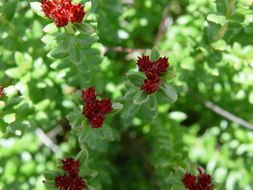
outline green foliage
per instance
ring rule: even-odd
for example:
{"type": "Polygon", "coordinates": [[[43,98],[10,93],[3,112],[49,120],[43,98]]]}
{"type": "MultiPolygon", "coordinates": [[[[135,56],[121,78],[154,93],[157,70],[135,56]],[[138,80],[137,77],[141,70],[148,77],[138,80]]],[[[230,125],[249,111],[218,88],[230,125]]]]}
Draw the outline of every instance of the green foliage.
{"type": "Polygon", "coordinates": [[[22,0],[0,1],[0,38],[0,84],[4,86],[4,96],[0,98],[0,189],[38,190],[55,189],[54,177],[60,174],[61,159],[72,157],[81,161],[80,173],[87,181],[90,190],[122,189],[145,190],[149,189],[174,190],[184,189],[181,179],[186,171],[195,171],[198,166],[204,167],[219,185],[214,189],[243,190],[252,190],[252,132],[228,118],[216,114],[205,106],[209,101],[252,124],[253,84],[252,72],[253,62],[253,25],[252,20],[253,8],[249,0],[203,0],[199,1],[189,0],[140,0],[136,1],[106,0],[75,0],[85,6],[86,15],[82,23],[69,24],[59,29],[51,20],[45,17],[41,9],[41,3],[22,0]],[[139,89],[146,75],[137,71],[136,63],[137,57],[144,53],[144,49],[153,61],[165,56],[169,58],[169,71],[160,77],[164,83],[156,93],[150,95],[139,89]],[[81,89],[86,89],[91,86],[95,86],[97,94],[101,97],[111,99],[113,104],[113,112],[107,115],[103,127],[98,129],[91,128],[89,123],[82,113],[83,101],[81,97],[81,89]]]}

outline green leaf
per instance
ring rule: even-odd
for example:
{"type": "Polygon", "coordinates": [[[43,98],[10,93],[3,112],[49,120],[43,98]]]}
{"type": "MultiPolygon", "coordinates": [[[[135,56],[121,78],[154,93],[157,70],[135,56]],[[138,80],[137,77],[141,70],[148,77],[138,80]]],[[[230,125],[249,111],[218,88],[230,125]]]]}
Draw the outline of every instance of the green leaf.
{"type": "Polygon", "coordinates": [[[222,51],[226,50],[227,46],[226,42],[222,39],[220,40],[219,40],[211,44],[212,47],[216,50],[222,51]]]}
{"type": "Polygon", "coordinates": [[[157,100],[155,94],[150,94],[152,95],[149,95],[147,103],[147,108],[152,111],[158,110],[157,109],[157,100]]]}
{"type": "Polygon", "coordinates": [[[222,26],[226,24],[227,22],[226,17],[224,15],[214,14],[210,14],[207,16],[207,20],[211,22],[213,22],[222,26]]]}
{"type": "Polygon", "coordinates": [[[23,54],[19,52],[15,52],[15,56],[14,54],[16,64],[23,70],[25,70],[23,71],[27,70],[32,67],[32,59],[30,55],[28,54],[23,54]]]}
{"type": "Polygon", "coordinates": [[[41,38],[41,41],[50,47],[54,48],[58,48],[56,47],[58,46],[56,38],[54,36],[47,34],[41,38]]]}
{"type": "Polygon", "coordinates": [[[5,123],[9,123],[7,124],[13,123],[16,119],[16,114],[12,113],[10,114],[4,115],[3,119],[5,123]]]}
{"type": "Polygon", "coordinates": [[[176,101],[177,99],[177,94],[175,90],[170,85],[166,84],[164,84],[157,93],[157,100],[162,103],[172,103],[176,101]]]}
{"type": "Polygon", "coordinates": [[[54,33],[58,32],[58,29],[54,23],[51,23],[47,25],[43,28],[43,32],[50,34],[54,34],[54,33]]]}
{"type": "Polygon", "coordinates": [[[57,175],[59,175],[57,172],[53,171],[47,171],[43,173],[44,176],[46,180],[53,181],[57,175]]]}
{"type": "Polygon", "coordinates": [[[133,87],[129,89],[128,89],[124,96],[124,99],[128,101],[132,101],[134,97],[138,90],[139,92],[140,88],[137,88],[133,87]]]}
{"type": "Polygon", "coordinates": [[[129,79],[131,83],[140,88],[142,84],[144,79],[145,79],[145,75],[143,73],[139,72],[128,72],[126,75],[128,79],[129,79]]]}
{"type": "Polygon", "coordinates": [[[82,57],[80,48],[77,46],[75,45],[70,48],[70,53],[69,51],[71,61],[76,65],[80,65],[82,61],[82,57]]]}
{"type": "Polygon", "coordinates": [[[166,74],[161,77],[161,78],[166,81],[169,81],[175,78],[176,78],[176,74],[178,74],[174,71],[169,71],[165,73],[166,74]]]}
{"type": "Polygon", "coordinates": [[[5,71],[6,75],[14,79],[16,79],[20,78],[23,74],[23,71],[22,73],[18,67],[14,67],[16,68],[12,68],[8,69],[5,71]]]}
{"type": "Polygon", "coordinates": [[[30,5],[33,11],[40,16],[45,17],[45,15],[43,11],[42,10],[42,4],[39,2],[30,2],[30,5]]]}
{"type": "Polygon", "coordinates": [[[11,99],[10,99],[6,104],[4,108],[4,110],[8,110],[19,104],[23,99],[23,97],[16,97],[11,99]]]}
{"type": "Polygon", "coordinates": [[[85,128],[79,131],[78,132],[78,139],[81,144],[88,144],[89,146],[89,144],[88,140],[89,142],[91,138],[93,138],[92,132],[92,128],[91,127],[87,125],[85,128]]]}
{"type": "Polygon", "coordinates": [[[88,168],[83,169],[81,168],[79,175],[83,177],[88,180],[90,180],[94,178],[98,175],[98,172],[96,170],[92,169],[86,169],[88,168]]]}
{"type": "Polygon", "coordinates": [[[160,54],[157,48],[153,48],[151,52],[151,61],[156,61],[160,58],[160,54]]]}
{"type": "Polygon", "coordinates": [[[72,97],[73,101],[80,105],[83,105],[84,103],[83,99],[82,98],[81,91],[79,90],[77,91],[73,93],[72,92],[72,97]]]}
{"type": "Polygon", "coordinates": [[[58,59],[61,58],[67,57],[69,55],[68,52],[60,49],[53,49],[55,50],[51,50],[48,54],[47,56],[50,57],[58,59]]]}
{"type": "Polygon", "coordinates": [[[123,108],[123,104],[119,103],[113,103],[112,107],[114,110],[121,109],[123,108]]]}
{"type": "Polygon", "coordinates": [[[129,104],[131,105],[127,105],[123,111],[121,117],[124,118],[129,118],[133,116],[139,111],[140,108],[141,107],[134,104],[129,104]]]}
{"type": "Polygon", "coordinates": [[[78,112],[72,112],[67,115],[67,118],[70,123],[70,126],[73,128],[77,128],[82,127],[82,123],[84,119],[84,117],[81,112],[77,111],[78,112]]]}
{"type": "Polygon", "coordinates": [[[108,127],[102,127],[103,135],[104,137],[102,138],[112,141],[114,140],[114,135],[112,129],[108,127]]]}
{"type": "Polygon", "coordinates": [[[97,41],[98,39],[98,37],[96,36],[85,35],[81,34],[82,35],[78,35],[77,38],[77,43],[81,46],[87,46],[91,45],[97,41]]]}
{"type": "Polygon", "coordinates": [[[69,50],[70,46],[71,48],[75,42],[75,36],[71,34],[65,33],[63,34],[58,36],[58,38],[59,48],[63,50],[69,50]]]}
{"type": "Polygon", "coordinates": [[[86,23],[75,23],[74,27],[75,26],[82,34],[90,34],[95,33],[95,30],[90,24],[86,23]]]}
{"type": "Polygon", "coordinates": [[[233,22],[242,23],[243,23],[245,19],[245,15],[238,13],[236,13],[232,15],[231,19],[233,22]]]}
{"type": "Polygon", "coordinates": [[[147,102],[148,98],[148,94],[146,92],[139,90],[134,97],[133,102],[135,104],[139,105],[144,103],[147,102]]]}
{"type": "Polygon", "coordinates": [[[89,153],[86,147],[81,145],[81,149],[83,149],[75,156],[75,160],[79,160],[78,159],[81,161],[82,165],[86,164],[88,160],[89,156],[89,153]]]}
{"type": "MultiPolygon", "coordinates": [[[[77,68],[80,72],[84,74],[85,72],[86,74],[90,72],[90,62],[82,62],[81,64],[77,66],[77,68]]],[[[86,82],[90,81],[89,80],[88,78],[86,82]]]]}

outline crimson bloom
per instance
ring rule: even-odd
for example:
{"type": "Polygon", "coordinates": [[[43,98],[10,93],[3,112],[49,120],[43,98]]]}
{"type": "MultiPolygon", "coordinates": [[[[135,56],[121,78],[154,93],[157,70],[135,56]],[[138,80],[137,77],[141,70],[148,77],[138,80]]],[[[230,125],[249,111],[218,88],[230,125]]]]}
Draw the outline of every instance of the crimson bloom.
{"type": "Polygon", "coordinates": [[[151,94],[155,92],[160,88],[158,84],[160,83],[152,80],[145,79],[147,80],[144,80],[144,82],[141,87],[141,90],[145,91],[147,94],[151,94]]]}
{"type": "Polygon", "coordinates": [[[83,99],[86,104],[87,105],[83,106],[83,115],[88,119],[90,123],[92,128],[101,128],[105,119],[105,115],[109,113],[113,110],[111,101],[109,100],[111,99],[97,100],[94,87],[91,87],[86,90],[82,90],[82,97],[83,99]]]}
{"type": "Polygon", "coordinates": [[[76,23],[81,23],[83,19],[83,18],[87,12],[84,11],[84,6],[74,3],[72,4],[70,0],[41,0],[42,6],[42,10],[45,14],[45,16],[51,18],[55,23],[57,27],[62,27],[67,25],[68,23],[69,22],[76,23]]]}
{"type": "Polygon", "coordinates": [[[186,188],[193,188],[195,184],[196,180],[196,176],[193,175],[189,173],[186,173],[183,179],[182,180],[182,181],[184,184],[186,188]]]}
{"type": "Polygon", "coordinates": [[[62,170],[63,170],[67,172],[72,174],[77,173],[79,172],[78,168],[79,166],[80,160],[75,161],[73,158],[67,158],[66,160],[62,160],[62,165],[63,163],[62,170]]]}
{"type": "Polygon", "coordinates": [[[161,73],[163,72],[167,72],[169,66],[168,59],[169,58],[163,57],[165,58],[160,58],[156,61],[151,61],[149,57],[144,55],[138,59],[136,64],[138,65],[139,71],[144,72],[147,78],[147,80],[146,78],[141,86],[141,90],[145,91],[147,94],[151,94],[159,90],[160,89],[159,84],[163,82],[160,79],[161,73]]]}
{"type": "Polygon", "coordinates": [[[59,188],[61,190],[83,190],[89,187],[86,185],[86,181],[80,176],[79,175],[79,171],[78,167],[79,167],[80,160],[75,161],[73,158],[67,158],[66,160],[62,160],[63,165],[62,168],[66,172],[64,175],[60,175],[55,178],[55,187],[59,188]]]}
{"type": "Polygon", "coordinates": [[[78,176],[78,174],[65,174],[62,176],[57,176],[55,179],[55,183],[56,183],[55,187],[59,188],[61,190],[83,190],[89,187],[85,184],[87,182],[81,178],[83,177],[78,176]]]}
{"type": "Polygon", "coordinates": [[[169,68],[168,58],[164,57],[165,58],[160,58],[156,61],[150,61],[150,60],[149,56],[142,55],[144,56],[140,57],[137,58],[139,58],[136,64],[138,65],[139,69],[139,71],[144,72],[145,72],[149,71],[154,73],[167,72],[168,66],[169,68]]]}
{"type": "Polygon", "coordinates": [[[1,84],[0,86],[0,98],[3,97],[4,93],[4,88],[1,84]]]}
{"type": "Polygon", "coordinates": [[[83,101],[87,103],[92,102],[95,100],[96,100],[95,89],[94,87],[91,87],[85,91],[83,89],[82,92],[83,101]]]}
{"type": "Polygon", "coordinates": [[[213,186],[212,179],[210,175],[206,174],[199,168],[198,169],[199,175],[197,176],[191,175],[193,174],[187,173],[185,174],[183,179],[182,180],[183,183],[186,188],[190,190],[213,190],[213,186]]]}

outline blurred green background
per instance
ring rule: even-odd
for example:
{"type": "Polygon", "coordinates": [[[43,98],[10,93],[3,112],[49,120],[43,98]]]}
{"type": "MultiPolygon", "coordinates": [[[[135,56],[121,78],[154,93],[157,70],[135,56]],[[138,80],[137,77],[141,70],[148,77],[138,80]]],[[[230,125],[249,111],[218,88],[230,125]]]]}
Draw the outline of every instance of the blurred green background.
{"type": "MultiPolygon", "coordinates": [[[[99,67],[101,72],[95,72],[91,83],[102,94],[117,101],[124,95],[125,73],[134,68],[137,57],[141,55],[140,49],[150,49],[156,45],[161,51],[161,55],[169,57],[170,66],[176,71],[177,77],[170,82],[178,92],[178,101],[171,105],[159,105],[159,112],[157,118],[152,120],[145,109],[134,115],[124,118],[124,110],[116,115],[110,124],[115,131],[115,140],[107,143],[100,151],[90,149],[90,167],[98,171],[98,175],[92,182],[95,189],[145,190],[154,189],[172,189],[170,175],[176,166],[190,168],[193,162],[195,166],[203,166],[219,185],[216,189],[227,190],[253,190],[253,131],[238,123],[221,115],[226,111],[248,122],[253,124],[253,9],[249,0],[236,0],[231,16],[227,15],[229,0],[94,0],[92,6],[84,22],[97,22],[97,31],[99,40],[96,46],[103,55],[99,67]],[[210,102],[222,109],[219,114],[215,113],[210,106],[210,102]],[[227,28],[224,36],[217,38],[220,31],[225,25],[227,28]],[[122,49],[117,47],[130,48],[130,50],[122,49]]],[[[43,190],[47,188],[42,183],[44,171],[56,169],[59,160],[77,154],[80,148],[76,139],[72,134],[66,115],[74,109],[75,105],[71,99],[71,93],[76,89],[87,87],[87,76],[76,75],[76,70],[69,61],[52,60],[47,53],[52,49],[40,40],[45,35],[42,30],[51,20],[40,17],[33,12],[27,0],[0,0],[0,83],[5,86],[8,98],[0,101],[0,190],[43,190]],[[47,134],[55,146],[47,145],[43,134],[47,134]],[[8,109],[1,111],[5,101],[9,102],[8,109]]],[[[87,7],[91,6],[90,1],[83,1],[87,7]]]]}

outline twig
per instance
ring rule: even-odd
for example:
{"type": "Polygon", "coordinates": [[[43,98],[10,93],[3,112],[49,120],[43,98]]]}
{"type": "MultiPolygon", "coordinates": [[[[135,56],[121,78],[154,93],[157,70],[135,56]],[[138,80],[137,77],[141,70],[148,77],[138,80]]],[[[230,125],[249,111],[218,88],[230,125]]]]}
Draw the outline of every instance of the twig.
{"type": "Polygon", "coordinates": [[[54,139],[56,135],[57,135],[63,131],[63,130],[62,126],[59,125],[57,126],[47,133],[47,135],[50,139],[54,139]]]}
{"type": "Polygon", "coordinates": [[[45,133],[42,129],[38,128],[35,130],[36,135],[39,137],[43,144],[44,144],[48,147],[54,152],[57,152],[59,148],[45,133]]]}
{"type": "MultiPolygon", "coordinates": [[[[151,49],[137,49],[131,48],[115,47],[104,47],[104,51],[103,54],[107,53],[108,51],[112,51],[119,52],[128,53],[128,55],[126,57],[127,60],[134,59],[132,58],[136,58],[136,54],[147,54],[151,52],[153,50],[151,49]]],[[[161,50],[160,53],[166,55],[170,54],[170,52],[169,51],[161,50]]]]}
{"type": "Polygon", "coordinates": [[[222,26],[216,37],[216,40],[219,40],[223,38],[227,30],[228,26],[229,23],[228,23],[233,13],[233,11],[236,0],[229,0],[228,9],[227,7],[226,15],[227,23],[222,26]]]}
{"type": "Polygon", "coordinates": [[[132,5],[134,2],[134,0],[122,0],[123,5],[124,4],[128,4],[132,5]]]}
{"type": "Polygon", "coordinates": [[[142,53],[147,53],[151,52],[151,49],[135,49],[131,48],[115,47],[104,47],[104,53],[107,53],[109,51],[114,51],[118,52],[131,53],[137,52],[142,53]]]}
{"type": "Polygon", "coordinates": [[[197,96],[192,92],[188,90],[188,91],[186,90],[193,98],[199,102],[212,111],[221,116],[225,118],[242,126],[251,130],[253,130],[253,124],[250,123],[239,117],[224,109],[217,105],[216,105],[210,101],[206,101],[202,99],[197,96]]]}
{"type": "Polygon", "coordinates": [[[163,10],[162,19],[160,24],[158,30],[155,41],[154,42],[154,47],[158,45],[160,42],[163,36],[163,35],[166,31],[168,27],[171,22],[168,17],[169,9],[169,5],[166,5],[164,9],[163,10]]]}
{"type": "Polygon", "coordinates": [[[229,120],[239,124],[244,127],[249,129],[253,130],[253,125],[250,123],[246,121],[241,118],[236,116],[220,107],[216,105],[209,101],[208,101],[204,103],[205,106],[210,109],[214,112],[228,119],[229,120]]]}

